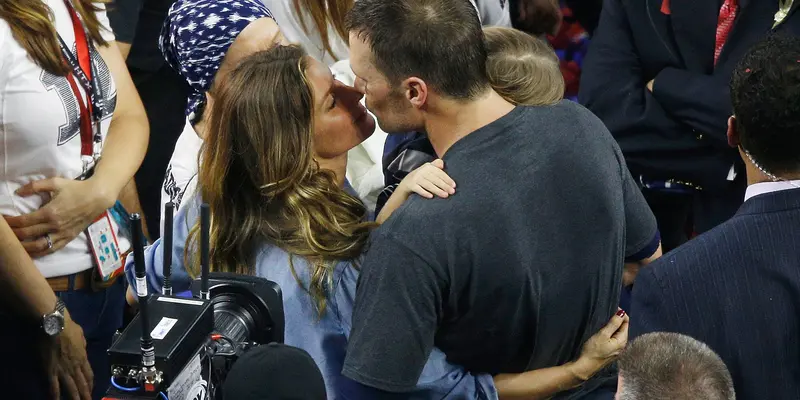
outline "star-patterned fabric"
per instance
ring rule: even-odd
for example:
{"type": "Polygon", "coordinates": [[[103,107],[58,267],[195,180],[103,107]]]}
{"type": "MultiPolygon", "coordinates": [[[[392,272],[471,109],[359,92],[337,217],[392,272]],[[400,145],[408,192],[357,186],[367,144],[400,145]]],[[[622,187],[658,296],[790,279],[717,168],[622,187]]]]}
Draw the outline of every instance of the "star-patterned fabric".
{"type": "Polygon", "coordinates": [[[171,7],[161,33],[159,46],[166,60],[187,82],[192,89],[186,108],[186,114],[191,120],[196,111],[205,101],[205,93],[209,90],[229,48],[237,37],[251,22],[261,18],[273,18],[272,14],[259,0],[178,0],[171,7]]]}

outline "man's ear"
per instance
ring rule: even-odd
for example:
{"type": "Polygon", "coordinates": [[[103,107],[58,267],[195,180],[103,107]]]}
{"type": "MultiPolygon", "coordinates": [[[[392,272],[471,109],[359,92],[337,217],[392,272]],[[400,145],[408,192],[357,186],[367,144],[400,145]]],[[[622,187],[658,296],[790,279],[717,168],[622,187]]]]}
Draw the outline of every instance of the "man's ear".
{"type": "Polygon", "coordinates": [[[416,77],[411,77],[402,82],[406,99],[416,108],[420,109],[426,104],[428,93],[428,89],[426,84],[423,80],[416,77]]]}
{"type": "Polygon", "coordinates": [[[736,116],[731,116],[728,120],[727,138],[729,146],[734,148],[738,148],[740,144],[739,133],[736,128],[736,116]]]}

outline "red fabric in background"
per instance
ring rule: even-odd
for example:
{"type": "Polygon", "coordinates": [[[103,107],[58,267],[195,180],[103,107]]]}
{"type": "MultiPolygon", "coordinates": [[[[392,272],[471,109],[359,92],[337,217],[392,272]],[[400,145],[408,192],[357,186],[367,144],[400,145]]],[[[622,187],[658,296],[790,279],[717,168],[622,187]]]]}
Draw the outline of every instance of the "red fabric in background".
{"type": "Polygon", "coordinates": [[[562,5],[563,20],[558,33],[554,36],[548,36],[548,40],[558,55],[561,61],[560,68],[565,81],[565,98],[574,99],[577,97],[580,83],[581,69],[582,62],[588,47],[588,35],[584,28],[576,21],[570,8],[562,5]]]}

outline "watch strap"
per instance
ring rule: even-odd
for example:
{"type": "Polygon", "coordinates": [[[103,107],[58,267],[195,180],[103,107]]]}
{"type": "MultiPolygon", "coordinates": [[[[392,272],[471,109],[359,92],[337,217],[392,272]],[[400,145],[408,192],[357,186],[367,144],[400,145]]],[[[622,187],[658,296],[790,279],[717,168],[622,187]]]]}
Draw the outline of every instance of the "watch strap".
{"type": "Polygon", "coordinates": [[[62,316],[64,316],[66,308],[66,306],[62,299],[57,297],[56,305],[54,310],[55,312],[59,312],[62,316]]]}

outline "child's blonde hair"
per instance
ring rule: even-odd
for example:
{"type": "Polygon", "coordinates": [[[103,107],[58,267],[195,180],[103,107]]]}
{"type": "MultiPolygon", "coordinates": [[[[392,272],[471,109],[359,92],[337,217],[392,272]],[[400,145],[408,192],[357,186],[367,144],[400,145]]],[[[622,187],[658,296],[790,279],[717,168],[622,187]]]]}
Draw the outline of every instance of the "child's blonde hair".
{"type": "Polygon", "coordinates": [[[565,84],[560,69],[558,57],[548,43],[541,39],[516,29],[501,27],[486,27],[484,31],[488,50],[487,69],[489,80],[494,90],[511,103],[525,105],[550,105],[558,102],[563,99],[565,84]]]}

